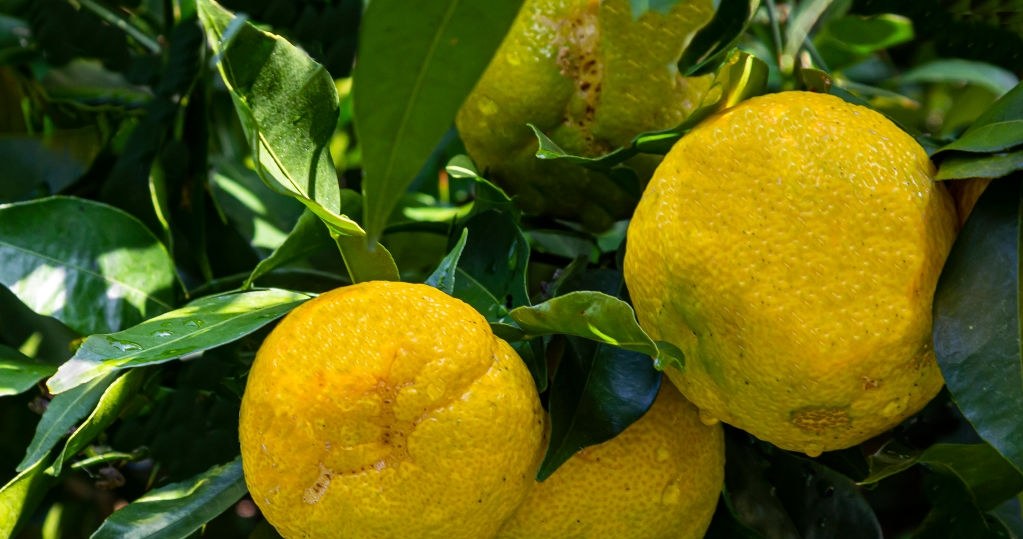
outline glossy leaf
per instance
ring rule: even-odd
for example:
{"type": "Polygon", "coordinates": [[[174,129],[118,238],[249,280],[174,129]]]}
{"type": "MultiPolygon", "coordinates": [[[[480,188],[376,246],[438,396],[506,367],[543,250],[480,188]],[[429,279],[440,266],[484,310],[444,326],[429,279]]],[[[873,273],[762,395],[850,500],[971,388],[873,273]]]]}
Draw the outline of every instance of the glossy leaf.
{"type": "Polygon", "coordinates": [[[147,374],[145,370],[140,369],[127,372],[108,386],[100,398],[95,408],[81,425],[77,427],[52,465],[52,474],[56,475],[60,473],[65,462],[85,448],[94,439],[116,420],[121,410],[130,399],[135,396],[147,374]]]}
{"type": "Polygon", "coordinates": [[[362,148],[364,208],[365,221],[371,240],[381,235],[391,212],[454,119],[456,112],[479,78],[512,22],[521,4],[521,0],[500,0],[484,3],[448,0],[420,4],[411,17],[406,2],[399,0],[375,0],[367,5],[360,28],[359,57],[354,75],[353,92],[356,131],[362,148]]]}
{"type": "Polygon", "coordinates": [[[22,473],[44,458],[75,424],[92,412],[106,389],[117,378],[115,373],[107,373],[54,398],[49,403],[39,422],[34,437],[26,450],[26,454],[16,470],[22,473]]]}
{"type": "Polygon", "coordinates": [[[947,158],[941,162],[936,176],[937,180],[981,178],[999,178],[1023,169],[1023,150],[1013,152],[984,155],[974,155],[962,156],[958,155],[947,158]]]}
{"type": "Polygon", "coordinates": [[[56,368],[50,365],[39,363],[11,348],[0,345],[0,397],[19,394],[33,387],[39,382],[53,374],[56,368]]]}
{"type": "Polygon", "coordinates": [[[44,494],[55,483],[56,479],[45,473],[47,466],[46,458],[42,458],[16,476],[0,489],[0,537],[18,537],[17,531],[33,516],[36,507],[42,500],[44,494]]]}
{"type": "Polygon", "coordinates": [[[217,163],[215,171],[209,178],[210,192],[217,207],[230,223],[261,257],[278,248],[285,240],[303,211],[303,206],[292,198],[272,191],[266,186],[255,172],[238,164],[224,160],[217,163]]]}
{"type": "Polygon", "coordinates": [[[364,241],[365,233],[356,222],[341,213],[341,194],[337,176],[329,151],[329,145],[337,123],[339,108],[337,90],[329,73],[300,49],[281,37],[261,30],[240,17],[236,17],[212,0],[198,0],[199,15],[218,60],[218,68],[229,91],[263,179],[271,188],[295,197],[326,223],[335,237],[354,280],[373,278],[396,280],[398,273],[388,253],[381,245],[364,241]]]}
{"type": "Polygon", "coordinates": [[[643,415],[653,402],[661,383],[661,374],[656,371],[647,355],[581,339],[572,339],[572,352],[566,353],[559,365],[550,389],[551,434],[547,452],[537,474],[537,480],[543,481],[579,450],[611,439],[643,415]]]}
{"type": "Polygon", "coordinates": [[[62,365],[47,384],[53,394],[64,392],[112,370],[137,367],[165,362],[232,342],[261,328],[308,299],[310,295],[277,289],[230,293],[197,299],[184,307],[149,320],[129,329],[115,333],[89,336],[72,358],[62,365]]]}
{"type": "Polygon", "coordinates": [[[441,290],[448,294],[453,294],[456,276],[456,269],[462,253],[464,249],[468,235],[468,229],[463,229],[460,238],[452,248],[448,255],[443,258],[435,271],[426,279],[425,283],[441,290]]]}
{"type": "Polygon", "coordinates": [[[513,309],[509,314],[521,328],[531,335],[563,334],[582,337],[653,357],[658,355],[656,344],[639,326],[632,308],[625,301],[600,292],[590,291],[577,291],[553,298],[533,306],[524,306],[513,309]]]}
{"type": "Polygon", "coordinates": [[[1011,72],[1000,67],[988,63],[970,60],[958,59],[940,59],[917,66],[904,73],[899,79],[903,82],[945,82],[959,84],[966,83],[978,85],[988,89],[997,96],[1004,94],[1009,91],[1019,83],[1018,78],[1011,72]]]}
{"type": "Polygon", "coordinates": [[[1021,348],[1019,250],[1021,235],[1021,183],[1014,178],[994,181],[982,195],[959,235],[947,260],[937,288],[934,303],[934,335],[936,355],[952,398],[979,434],[1019,470],[1023,470],[1023,424],[1018,420],[1023,414],[1023,352],[1021,348]]]}
{"type": "Polygon", "coordinates": [[[173,264],[165,248],[143,224],[124,212],[103,204],[83,199],[64,197],[50,197],[27,202],[0,206],[0,283],[6,286],[35,312],[54,317],[82,334],[116,331],[169,309],[173,301],[175,277],[173,264]]]}
{"type": "Polygon", "coordinates": [[[757,11],[760,4],[760,0],[719,0],[713,19],[696,34],[683,53],[678,63],[680,72],[688,76],[705,74],[713,71],[733,50],[745,32],[757,11]]]}
{"type": "Polygon", "coordinates": [[[865,56],[912,40],[914,36],[912,21],[905,17],[891,14],[884,14],[869,17],[849,15],[828,21],[825,31],[828,37],[834,39],[841,47],[859,55],[865,56]]]}
{"type": "Polygon", "coordinates": [[[92,535],[91,539],[181,539],[187,537],[236,503],[246,492],[240,457],[226,464],[214,467],[203,473],[188,480],[164,486],[150,491],[108,517],[92,535]]]}
{"type": "Polygon", "coordinates": [[[924,490],[933,507],[919,529],[915,531],[914,537],[920,539],[942,539],[952,537],[967,537],[981,539],[1000,539],[1009,537],[1006,529],[997,519],[985,514],[970,495],[968,488],[955,474],[941,466],[931,466],[935,470],[924,477],[924,490]]]}
{"type": "Polygon", "coordinates": [[[512,305],[524,305],[529,303],[526,285],[526,272],[529,260],[529,244],[509,214],[491,210],[472,217],[465,225],[469,231],[466,244],[458,261],[454,285],[454,296],[470,304],[493,323],[505,317],[512,305]]]}

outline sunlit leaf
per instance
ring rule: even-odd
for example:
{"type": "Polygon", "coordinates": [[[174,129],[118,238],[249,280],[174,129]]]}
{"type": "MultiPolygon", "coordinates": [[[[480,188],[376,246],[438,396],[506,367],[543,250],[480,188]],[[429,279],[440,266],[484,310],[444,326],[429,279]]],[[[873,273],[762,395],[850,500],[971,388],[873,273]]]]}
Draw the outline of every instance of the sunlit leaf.
{"type": "Polygon", "coordinates": [[[976,152],[992,152],[1007,149],[1013,146],[1023,144],[1023,84],[1017,84],[1014,88],[1001,97],[976,119],[972,125],[964,132],[960,138],[943,147],[938,151],[953,150],[976,152]]]}
{"type": "Polygon", "coordinates": [[[309,299],[310,295],[279,289],[268,289],[230,293],[197,299],[184,307],[154,318],[121,332],[89,336],[72,358],[62,365],[46,385],[54,393],[61,393],[113,370],[162,363],[232,342],[259,329],[309,299]]]}
{"type": "Polygon", "coordinates": [[[274,270],[310,254],[322,249],[324,244],[331,241],[326,228],[320,219],[308,210],[303,212],[286,238],[269,256],[258,264],[247,278],[242,287],[244,289],[249,289],[256,280],[274,270]]]}
{"type": "Polygon", "coordinates": [[[0,536],[7,537],[17,537],[18,530],[27,523],[34,513],[36,507],[42,500],[44,494],[56,482],[55,478],[45,473],[47,466],[46,458],[42,458],[20,473],[0,489],[0,536]]]}
{"type": "Polygon", "coordinates": [[[110,332],[135,324],[146,318],[170,309],[174,295],[175,273],[169,254],[155,236],[140,222],[120,210],[89,200],[64,197],[51,197],[26,202],[0,206],[0,283],[6,286],[35,312],[55,317],[82,334],[110,332]]]}
{"type": "Polygon", "coordinates": [[[997,96],[1004,94],[1009,91],[1019,83],[1018,78],[1011,72],[1000,67],[984,62],[960,59],[939,59],[917,66],[903,73],[900,78],[902,82],[946,82],[958,84],[967,83],[981,86],[989,90],[997,96]]]}
{"type": "Polygon", "coordinates": [[[0,345],[0,396],[16,395],[33,387],[40,381],[53,374],[55,367],[34,361],[14,349],[0,345]]]}
{"type": "Polygon", "coordinates": [[[1023,414],[1023,370],[1021,349],[1019,251],[1022,230],[1020,208],[1023,196],[1019,179],[1008,178],[994,181],[981,196],[955,242],[939,281],[934,302],[934,335],[936,355],[947,385],[954,401],[979,434],[1019,470],[1023,470],[1023,424],[1019,419],[1023,414]]]}
{"type": "Polygon", "coordinates": [[[458,109],[484,70],[519,9],[522,0],[500,0],[483,3],[449,0],[425,3],[417,6],[414,16],[410,16],[408,4],[400,0],[375,0],[367,5],[360,31],[359,56],[354,75],[353,93],[356,129],[362,149],[362,159],[365,175],[363,182],[366,226],[371,239],[379,238],[393,208],[452,122],[458,109]]]}
{"type": "Polygon", "coordinates": [[[712,20],[696,34],[683,53],[678,63],[681,72],[689,76],[712,72],[731,52],[742,37],[757,11],[761,0],[720,0],[712,20]]]}
{"type": "Polygon", "coordinates": [[[187,537],[211,520],[235,504],[246,492],[240,457],[233,461],[213,468],[188,480],[164,486],[148,492],[108,517],[92,535],[91,539],[181,539],[187,537]]]}

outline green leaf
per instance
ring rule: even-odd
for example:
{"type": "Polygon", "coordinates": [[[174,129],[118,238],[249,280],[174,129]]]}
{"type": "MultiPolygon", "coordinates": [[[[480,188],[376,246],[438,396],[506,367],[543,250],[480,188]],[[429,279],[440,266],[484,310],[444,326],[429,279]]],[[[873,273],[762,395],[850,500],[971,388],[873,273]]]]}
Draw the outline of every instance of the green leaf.
{"type": "Polygon", "coordinates": [[[1009,91],[1019,83],[1018,78],[1011,72],[1000,67],[987,63],[973,60],[955,59],[939,59],[917,66],[905,72],[899,79],[905,83],[930,82],[941,82],[957,84],[969,83],[986,88],[997,96],[1001,96],[1009,91]]]}
{"type": "Polygon", "coordinates": [[[445,169],[451,178],[459,178],[470,179],[475,182],[475,196],[472,206],[471,217],[492,210],[496,210],[510,215],[513,222],[519,223],[520,211],[513,201],[502,189],[480,175],[469,157],[465,155],[456,155],[450,159],[445,169]]]}
{"type": "Polygon", "coordinates": [[[40,381],[52,375],[56,368],[50,365],[39,363],[11,348],[0,345],[0,396],[7,396],[19,394],[33,387],[40,381]]]}
{"type": "Polygon", "coordinates": [[[938,151],[954,150],[970,152],[993,152],[1005,150],[1023,144],[1023,118],[986,124],[975,128],[971,127],[957,140],[943,147],[938,151]]]}
{"type": "Polygon", "coordinates": [[[939,465],[934,465],[931,473],[924,476],[924,490],[932,507],[920,528],[915,531],[914,537],[920,539],[942,539],[950,537],[967,537],[979,539],[1000,539],[1009,537],[1006,529],[998,520],[984,513],[971,495],[966,485],[950,470],[939,465]]]}
{"type": "Polygon", "coordinates": [[[310,298],[307,294],[277,289],[267,289],[223,294],[198,299],[179,309],[151,319],[118,333],[94,335],[87,338],[72,358],[62,365],[48,383],[48,388],[55,394],[67,391],[105,373],[118,369],[138,367],[165,362],[232,342],[261,328],[310,298]]]}
{"type": "Polygon", "coordinates": [[[657,346],[638,324],[632,307],[623,300],[600,292],[590,291],[577,291],[553,298],[533,306],[524,306],[513,309],[509,314],[521,328],[531,335],[563,334],[581,337],[653,357],[658,357],[657,346]]]}
{"type": "Polygon", "coordinates": [[[956,155],[945,159],[941,162],[936,176],[937,180],[981,178],[999,178],[1023,169],[1023,150],[1013,152],[984,155],[956,155]]]}
{"type": "Polygon", "coordinates": [[[306,210],[302,213],[285,240],[267,258],[263,260],[255,267],[242,285],[242,289],[249,289],[257,279],[278,268],[300,259],[321,249],[323,244],[330,241],[328,232],[321,220],[310,211],[306,210]]]}
{"type": "Polygon", "coordinates": [[[543,461],[537,473],[537,480],[542,481],[549,477],[555,470],[581,449],[610,440],[642,416],[654,401],[661,383],[661,375],[653,367],[647,355],[581,339],[571,339],[572,350],[563,356],[551,384],[549,405],[551,420],[550,441],[543,461]]]}
{"type": "Polygon", "coordinates": [[[865,56],[912,40],[914,36],[912,21],[905,17],[892,14],[883,14],[874,16],[849,15],[828,21],[824,30],[826,36],[832,39],[843,48],[858,55],[865,56]]]}
{"type": "Polygon", "coordinates": [[[993,509],[1023,490],[1023,475],[987,443],[967,444],[938,443],[921,452],[912,452],[894,442],[889,442],[870,457],[870,474],[857,484],[871,485],[918,464],[953,474],[961,481],[979,507],[985,510],[993,509]]]}
{"type": "Polygon", "coordinates": [[[216,164],[216,169],[209,179],[210,191],[214,202],[230,223],[262,257],[278,248],[287,238],[287,232],[293,228],[303,211],[303,206],[293,199],[270,190],[254,171],[227,160],[222,160],[216,164]]]}
{"type": "Polygon", "coordinates": [[[511,305],[525,305],[529,303],[526,285],[526,274],[530,253],[528,242],[509,214],[491,210],[472,217],[465,225],[469,232],[466,244],[458,261],[454,285],[454,296],[470,304],[492,322],[499,321],[506,316],[511,305]]]}
{"type": "Polygon", "coordinates": [[[16,468],[18,472],[23,472],[45,457],[61,438],[67,435],[70,428],[93,411],[107,387],[116,379],[116,373],[107,373],[54,398],[50,401],[37,427],[34,437],[26,450],[26,455],[16,468]]]}
{"type": "Polygon", "coordinates": [[[366,243],[364,231],[355,221],[341,213],[341,194],[337,176],[329,151],[329,144],[337,124],[339,109],[337,90],[330,74],[303,51],[281,37],[261,30],[223,8],[213,0],[198,0],[199,14],[211,45],[217,54],[219,70],[228,89],[258,165],[260,175],[271,189],[294,196],[328,225],[332,236],[345,238],[336,242],[355,281],[371,278],[397,280],[398,272],[386,250],[376,242],[366,243]]]}
{"type": "Polygon", "coordinates": [[[69,197],[51,197],[27,202],[0,206],[0,283],[6,286],[35,312],[55,317],[81,334],[115,331],[171,308],[175,280],[174,266],[165,248],[143,224],[124,212],[97,202],[69,197]]]}
{"type": "Polygon", "coordinates": [[[713,71],[733,51],[756,14],[761,0],[719,0],[713,19],[696,34],[683,53],[678,63],[680,72],[687,76],[702,75],[713,71]]]}
{"type": "Polygon", "coordinates": [[[35,508],[42,500],[43,496],[50,487],[56,482],[56,478],[46,474],[47,462],[45,458],[41,458],[30,467],[20,473],[0,489],[0,537],[18,537],[17,531],[34,515],[35,508]]]}
{"type": "Polygon", "coordinates": [[[649,11],[654,11],[666,14],[670,12],[671,8],[679,2],[679,0],[630,0],[631,13],[634,20],[638,19],[644,14],[649,11]]]}
{"type": "Polygon", "coordinates": [[[1021,348],[1019,250],[1022,229],[1020,205],[1023,200],[1020,180],[1009,178],[993,182],[981,196],[958,237],[946,262],[935,293],[933,330],[936,356],[953,400],[981,436],[1019,470],[1023,470],[1023,424],[1018,420],[1023,414],[1023,352],[1021,348]]]}
{"type": "Polygon", "coordinates": [[[456,280],[456,269],[467,240],[468,234],[468,228],[462,230],[461,236],[449,253],[442,260],[435,271],[426,279],[425,283],[441,290],[448,294],[453,294],[456,280]]]}
{"type": "Polygon", "coordinates": [[[392,210],[452,122],[458,109],[481,75],[511,24],[521,4],[521,0],[500,0],[483,3],[455,0],[436,1],[418,5],[412,17],[407,2],[400,0],[373,0],[365,11],[360,29],[359,56],[353,79],[353,93],[356,131],[361,145],[364,171],[363,186],[366,228],[372,240],[380,236],[392,210]]]}
{"type": "Polygon", "coordinates": [[[997,151],[1008,148],[1014,145],[1023,144],[1023,128],[1023,84],[1018,84],[1000,98],[975,120],[959,139],[939,149],[938,151],[955,150],[978,152],[997,151]]]}
{"type": "Polygon", "coordinates": [[[164,486],[148,492],[128,505],[114,513],[91,535],[91,539],[178,539],[187,537],[236,503],[246,492],[240,457],[228,463],[214,467],[203,473],[188,480],[164,486]]]}
{"type": "Polygon", "coordinates": [[[126,372],[106,388],[99,400],[95,408],[82,424],[73,432],[53,464],[51,473],[55,475],[59,474],[65,462],[82,450],[94,439],[116,420],[121,410],[130,399],[134,397],[148,373],[142,369],[126,372]]]}

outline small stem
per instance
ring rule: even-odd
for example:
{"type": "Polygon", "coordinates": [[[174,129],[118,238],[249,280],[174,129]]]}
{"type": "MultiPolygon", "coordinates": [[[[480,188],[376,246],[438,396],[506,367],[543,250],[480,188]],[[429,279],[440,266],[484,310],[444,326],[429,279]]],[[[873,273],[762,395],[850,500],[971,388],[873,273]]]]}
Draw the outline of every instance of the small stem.
{"type": "Polygon", "coordinates": [[[162,50],[159,44],[152,38],[148,36],[111,11],[91,0],[75,0],[104,20],[125,32],[153,54],[159,54],[162,50]]]}

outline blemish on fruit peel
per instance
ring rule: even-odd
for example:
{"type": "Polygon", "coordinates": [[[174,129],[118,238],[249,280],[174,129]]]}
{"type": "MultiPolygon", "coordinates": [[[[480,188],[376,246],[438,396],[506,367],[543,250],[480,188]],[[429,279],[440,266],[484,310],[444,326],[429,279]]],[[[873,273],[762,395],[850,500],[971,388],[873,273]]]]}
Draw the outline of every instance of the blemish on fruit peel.
{"type": "Polygon", "coordinates": [[[681,498],[681,490],[677,483],[672,483],[670,484],[662,491],[661,502],[666,505],[673,505],[678,504],[681,498]]]}
{"type": "Polygon", "coordinates": [[[717,424],[721,421],[709,412],[705,410],[701,409],[699,412],[699,418],[702,423],[708,426],[712,426],[717,424]]]}
{"type": "Polygon", "coordinates": [[[320,470],[320,474],[315,483],[304,491],[302,498],[305,503],[311,505],[318,503],[326,493],[331,481],[332,476],[332,472],[320,463],[319,466],[320,470]]]}

